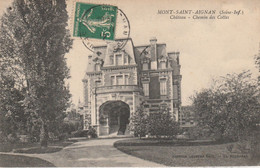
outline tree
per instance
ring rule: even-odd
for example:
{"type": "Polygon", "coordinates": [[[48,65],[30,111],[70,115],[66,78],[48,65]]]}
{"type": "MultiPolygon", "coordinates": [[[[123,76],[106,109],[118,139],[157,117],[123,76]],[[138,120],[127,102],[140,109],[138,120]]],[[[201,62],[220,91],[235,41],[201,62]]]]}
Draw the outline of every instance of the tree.
{"type": "Polygon", "coordinates": [[[154,113],[151,113],[147,119],[147,132],[152,135],[157,136],[155,137],[159,138],[162,136],[171,137],[175,135],[179,132],[179,123],[175,121],[168,108],[161,108],[158,112],[154,113]]]}
{"type": "MultiPolygon", "coordinates": [[[[260,49],[259,52],[256,56],[255,54],[255,62],[257,69],[258,67],[259,73],[260,71],[260,49]]],[[[258,81],[260,84],[260,74],[258,77],[258,81]]]]}
{"type": "Polygon", "coordinates": [[[164,107],[159,110],[158,112],[154,113],[147,113],[142,105],[132,116],[130,120],[131,120],[130,126],[130,130],[134,132],[134,134],[140,138],[145,136],[145,135],[149,134],[158,138],[162,136],[172,137],[172,136],[176,135],[179,131],[179,125],[174,119],[170,113],[169,109],[164,107]]]}
{"type": "Polygon", "coordinates": [[[25,114],[20,101],[22,101],[24,98],[20,91],[15,88],[14,85],[15,82],[12,78],[1,71],[0,74],[0,120],[1,140],[4,141],[9,140],[5,138],[12,136],[12,137],[16,138],[16,133],[22,133],[26,131],[25,127],[26,125],[26,114],[25,114]]]}
{"type": "Polygon", "coordinates": [[[248,70],[238,74],[229,74],[225,77],[219,79],[214,82],[211,88],[204,90],[196,94],[193,98],[193,104],[197,118],[198,122],[198,126],[207,129],[218,139],[227,139],[238,140],[244,136],[248,136],[256,127],[260,120],[260,113],[259,115],[260,108],[259,101],[257,100],[259,96],[259,92],[256,80],[252,79],[251,74],[248,70]]]}
{"type": "Polygon", "coordinates": [[[141,106],[141,107],[137,109],[137,110],[131,117],[130,122],[131,120],[129,127],[130,125],[130,131],[133,131],[134,133],[134,135],[138,136],[140,138],[145,136],[147,131],[146,132],[147,122],[147,113],[145,111],[143,106],[141,106]]]}
{"type": "Polygon", "coordinates": [[[65,0],[47,0],[43,1],[33,0],[15,0],[12,5],[2,17],[1,21],[0,44],[1,42],[0,51],[2,64],[6,66],[6,70],[13,74],[15,77],[16,85],[25,90],[23,103],[24,109],[31,117],[39,121],[41,128],[41,132],[40,137],[42,146],[47,147],[48,133],[49,127],[56,128],[62,122],[64,115],[61,115],[66,108],[67,107],[70,95],[68,90],[65,86],[65,79],[69,78],[69,73],[64,56],[69,50],[72,44],[68,30],[66,29],[68,16],[66,10],[66,5],[65,0]]]}

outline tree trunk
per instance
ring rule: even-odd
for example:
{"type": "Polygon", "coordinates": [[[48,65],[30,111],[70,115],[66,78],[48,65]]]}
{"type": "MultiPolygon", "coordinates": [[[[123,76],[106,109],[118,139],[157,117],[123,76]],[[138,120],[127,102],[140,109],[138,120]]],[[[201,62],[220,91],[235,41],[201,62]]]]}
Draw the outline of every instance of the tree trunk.
{"type": "Polygon", "coordinates": [[[42,126],[40,132],[41,130],[40,135],[40,143],[41,147],[47,147],[48,145],[48,137],[49,139],[47,125],[44,123],[42,123],[42,126]]]}

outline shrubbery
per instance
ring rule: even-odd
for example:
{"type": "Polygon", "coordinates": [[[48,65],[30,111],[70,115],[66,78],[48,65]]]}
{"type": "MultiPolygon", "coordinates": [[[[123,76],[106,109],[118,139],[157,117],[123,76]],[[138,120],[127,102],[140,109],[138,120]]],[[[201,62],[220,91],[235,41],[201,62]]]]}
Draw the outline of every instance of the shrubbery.
{"type": "Polygon", "coordinates": [[[159,111],[155,113],[151,113],[148,115],[145,111],[143,107],[140,107],[134,114],[130,120],[131,121],[130,126],[130,130],[134,132],[134,135],[140,137],[140,138],[146,136],[144,135],[149,135],[154,136],[158,138],[167,137],[172,137],[178,134],[179,130],[180,131],[178,122],[175,121],[174,118],[167,108],[160,109],[159,111]]]}
{"type": "Polygon", "coordinates": [[[71,136],[74,137],[86,137],[97,138],[97,134],[96,130],[92,127],[88,127],[90,128],[87,130],[78,130],[74,132],[73,131],[71,136]]]}
{"type": "Polygon", "coordinates": [[[215,140],[231,140],[235,141],[239,140],[244,136],[251,136],[252,131],[256,130],[256,125],[259,124],[260,119],[260,115],[259,110],[260,110],[259,97],[259,88],[257,82],[251,76],[250,72],[243,72],[239,74],[229,74],[225,77],[219,79],[214,82],[211,88],[202,91],[197,93],[193,98],[193,104],[199,127],[203,129],[209,130],[209,134],[214,135],[215,140]]]}

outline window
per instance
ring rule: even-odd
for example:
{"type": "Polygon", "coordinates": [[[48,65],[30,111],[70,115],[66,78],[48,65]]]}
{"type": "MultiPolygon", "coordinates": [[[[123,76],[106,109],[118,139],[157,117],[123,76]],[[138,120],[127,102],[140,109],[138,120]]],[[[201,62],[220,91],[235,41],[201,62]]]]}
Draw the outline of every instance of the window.
{"type": "Polygon", "coordinates": [[[110,65],[116,65],[114,66],[119,65],[128,65],[130,62],[130,58],[128,54],[118,53],[117,54],[111,55],[110,58],[110,65]]]}
{"type": "Polygon", "coordinates": [[[143,88],[144,94],[145,96],[149,96],[149,83],[143,83],[143,88]]]}
{"type": "Polygon", "coordinates": [[[125,85],[128,85],[129,83],[129,76],[127,75],[125,75],[125,85]]]}
{"type": "Polygon", "coordinates": [[[115,80],[115,76],[111,76],[111,85],[116,85],[115,80]]]}
{"type": "Polygon", "coordinates": [[[95,81],[95,85],[96,87],[101,86],[101,81],[99,80],[97,81],[95,81]]]}
{"type": "Polygon", "coordinates": [[[122,58],[122,54],[117,54],[116,56],[115,54],[116,60],[116,65],[122,65],[122,60],[123,62],[122,58]]]}
{"type": "Polygon", "coordinates": [[[167,95],[167,85],[166,80],[162,80],[160,83],[160,94],[163,95],[167,95]]]}
{"type": "Polygon", "coordinates": [[[144,107],[145,108],[149,108],[150,107],[149,104],[145,104],[144,107]]]}
{"type": "Polygon", "coordinates": [[[114,75],[116,76],[111,76],[111,85],[128,85],[129,83],[129,75],[114,75]]]}
{"type": "Polygon", "coordinates": [[[95,71],[100,71],[100,64],[95,64],[95,68],[94,66],[95,71]]]}
{"type": "Polygon", "coordinates": [[[110,64],[113,65],[114,65],[114,55],[111,55],[110,58],[110,64]]]}
{"type": "Polygon", "coordinates": [[[161,61],[159,65],[160,69],[166,69],[166,62],[165,61],[161,61]]]}
{"type": "Polygon", "coordinates": [[[126,53],[124,56],[124,64],[129,64],[129,57],[126,53]]]}
{"type": "Polygon", "coordinates": [[[143,63],[143,70],[148,70],[148,63],[143,63]]]}
{"type": "Polygon", "coordinates": [[[116,79],[117,83],[115,84],[119,85],[123,85],[123,76],[121,74],[120,76],[116,76],[116,79]]]}

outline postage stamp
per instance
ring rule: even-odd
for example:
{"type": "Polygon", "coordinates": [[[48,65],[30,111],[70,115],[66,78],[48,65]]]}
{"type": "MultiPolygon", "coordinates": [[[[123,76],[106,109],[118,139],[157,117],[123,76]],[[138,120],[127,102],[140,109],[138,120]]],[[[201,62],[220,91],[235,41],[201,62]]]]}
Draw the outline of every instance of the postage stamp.
{"type": "Polygon", "coordinates": [[[115,31],[117,15],[117,8],[116,6],[108,5],[100,5],[77,2],[76,5],[75,12],[74,25],[73,36],[77,37],[90,38],[108,40],[114,40],[115,36],[115,31]]]}

